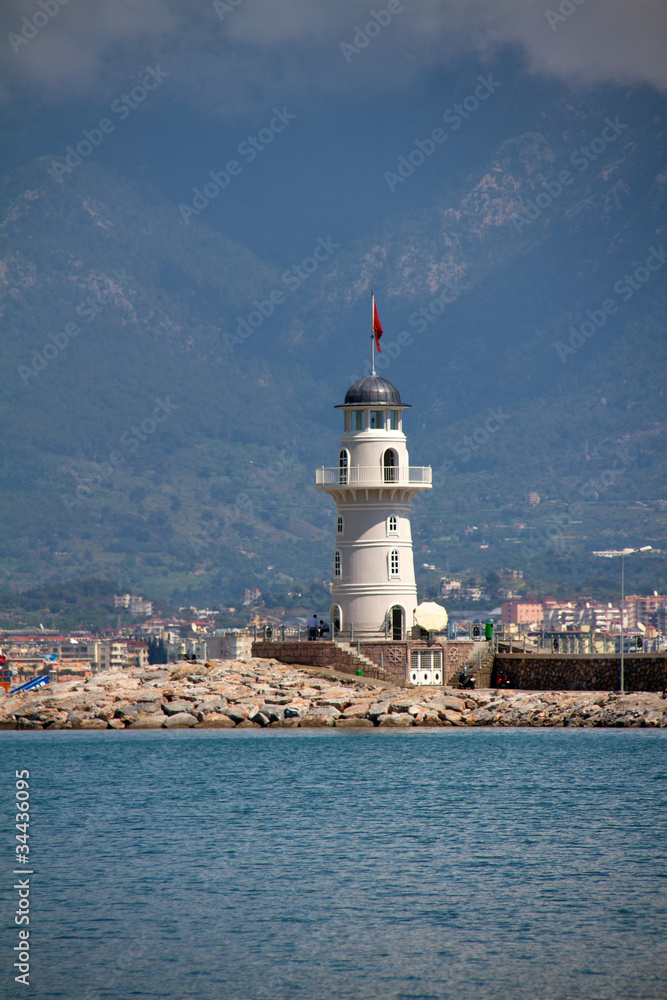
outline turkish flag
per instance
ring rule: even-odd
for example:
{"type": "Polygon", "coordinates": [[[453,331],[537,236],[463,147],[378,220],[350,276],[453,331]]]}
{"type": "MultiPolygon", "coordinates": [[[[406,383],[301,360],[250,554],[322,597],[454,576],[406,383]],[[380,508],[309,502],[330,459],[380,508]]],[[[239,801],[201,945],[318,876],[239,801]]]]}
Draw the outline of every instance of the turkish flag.
{"type": "Polygon", "coordinates": [[[378,353],[381,353],[379,341],[383,333],[383,329],[379,320],[379,319],[374,299],[373,302],[373,329],[375,336],[375,341],[378,353]]]}

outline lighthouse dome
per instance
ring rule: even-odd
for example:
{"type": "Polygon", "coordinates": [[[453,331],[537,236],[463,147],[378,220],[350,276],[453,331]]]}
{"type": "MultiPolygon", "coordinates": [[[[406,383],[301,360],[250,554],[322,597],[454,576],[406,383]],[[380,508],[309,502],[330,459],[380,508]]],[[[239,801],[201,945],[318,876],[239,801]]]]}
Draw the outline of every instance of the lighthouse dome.
{"type": "Polygon", "coordinates": [[[364,405],[373,404],[402,406],[399,391],[388,380],[376,375],[369,375],[359,380],[348,389],[345,398],[345,405],[364,405]]]}

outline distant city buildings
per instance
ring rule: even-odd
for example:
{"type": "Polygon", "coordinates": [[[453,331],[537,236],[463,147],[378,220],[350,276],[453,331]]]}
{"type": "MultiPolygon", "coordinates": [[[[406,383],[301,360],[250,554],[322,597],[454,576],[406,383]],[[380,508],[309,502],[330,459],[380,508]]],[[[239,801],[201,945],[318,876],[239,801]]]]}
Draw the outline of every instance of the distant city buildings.
{"type": "Polygon", "coordinates": [[[114,595],[114,608],[118,610],[128,610],[133,616],[137,617],[145,615],[150,616],[153,612],[153,603],[140,596],[132,595],[128,593],[123,595],[114,595]]]}
{"type": "MultiPolygon", "coordinates": [[[[603,632],[620,631],[621,619],[620,602],[616,603],[582,599],[578,601],[560,601],[552,597],[545,597],[541,599],[513,599],[504,601],[501,607],[501,619],[504,624],[529,625],[547,631],[589,630],[603,632]]],[[[663,634],[667,631],[667,596],[655,594],[651,596],[629,595],[624,599],[623,628],[630,632],[652,628],[663,634]]]]}
{"type": "Polygon", "coordinates": [[[542,620],[543,611],[541,602],[530,600],[512,599],[504,602],[501,606],[501,619],[504,624],[540,624],[542,620]]]}

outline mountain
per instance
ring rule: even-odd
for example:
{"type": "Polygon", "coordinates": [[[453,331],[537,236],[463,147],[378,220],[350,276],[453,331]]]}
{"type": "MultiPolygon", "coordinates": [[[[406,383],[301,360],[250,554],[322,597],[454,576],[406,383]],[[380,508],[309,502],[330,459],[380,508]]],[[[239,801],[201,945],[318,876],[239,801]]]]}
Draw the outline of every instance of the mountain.
{"type": "MultiPolygon", "coordinates": [[[[412,404],[406,427],[413,462],[434,466],[436,488],[414,506],[415,559],[422,588],[432,591],[440,570],[486,573],[504,566],[524,570],[528,586],[614,592],[616,566],[589,553],[639,543],[660,548],[665,532],[665,204],[667,196],[667,117],[663,103],[639,89],[600,88],[575,95],[562,86],[536,99],[522,79],[488,99],[508,102],[503,126],[486,135],[481,119],[444,122],[442,143],[424,137],[387,164],[387,198],[423,187],[418,203],[376,214],[369,232],[346,240],[332,227],[304,234],[301,253],[270,261],[224,234],[224,220],[212,210],[186,221],[178,203],[159,190],[101,162],[83,162],[64,177],[44,155],[2,178],[2,268],[4,480],[2,563],[6,585],[18,588],[71,577],[105,576],[154,598],[232,603],[247,586],[278,596],[310,588],[327,603],[334,509],[313,488],[312,467],[335,462],[340,417],[332,408],[368,364],[369,289],[374,288],[385,332],[378,367],[412,404]],[[530,113],[512,110],[522,94],[530,113]]],[[[658,552],[637,569],[637,585],[664,586],[667,564],[658,552]]]]}

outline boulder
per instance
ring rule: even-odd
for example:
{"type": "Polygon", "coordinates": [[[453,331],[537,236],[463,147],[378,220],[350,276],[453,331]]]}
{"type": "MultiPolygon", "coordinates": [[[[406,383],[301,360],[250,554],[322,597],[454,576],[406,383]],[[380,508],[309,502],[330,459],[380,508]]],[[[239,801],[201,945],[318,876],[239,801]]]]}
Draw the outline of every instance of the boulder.
{"type": "Polygon", "coordinates": [[[390,710],[390,702],[376,702],[369,705],[367,712],[368,717],[375,721],[381,716],[388,714],[390,710]]]}
{"type": "Polygon", "coordinates": [[[301,720],[301,726],[333,726],[335,722],[340,716],[340,712],[332,706],[319,706],[311,708],[301,720]]]}
{"type": "Polygon", "coordinates": [[[206,728],[235,728],[235,724],[229,716],[215,712],[205,713],[202,720],[198,725],[199,727],[206,728]]]}
{"type": "MultiPolygon", "coordinates": [[[[137,706],[133,704],[124,705],[115,709],[114,713],[114,717],[124,721],[129,722],[137,718],[139,714],[139,710],[137,706]]],[[[76,713],[71,713],[72,715],[76,713]]]]}
{"type": "Polygon", "coordinates": [[[271,703],[266,703],[260,707],[260,713],[267,717],[270,723],[279,722],[283,721],[285,717],[285,710],[282,706],[271,703]]]}
{"type": "Polygon", "coordinates": [[[249,716],[249,721],[263,728],[269,725],[270,719],[261,711],[257,710],[253,715],[249,716]]]}
{"type": "Polygon", "coordinates": [[[416,716],[422,706],[415,697],[408,698],[397,698],[392,700],[390,704],[390,712],[395,714],[406,713],[416,716]]]}
{"type": "Polygon", "coordinates": [[[437,713],[438,717],[446,724],[457,726],[462,725],[462,715],[460,711],[457,711],[445,709],[437,713]]]}
{"type": "Polygon", "coordinates": [[[226,707],[222,713],[228,715],[235,723],[239,724],[244,721],[248,720],[249,716],[259,710],[259,703],[249,704],[238,704],[226,707]]]}
{"type": "Polygon", "coordinates": [[[377,722],[379,726],[390,727],[410,727],[414,726],[414,718],[406,712],[395,714],[390,714],[386,713],[379,716],[377,722]]]}
{"type": "Polygon", "coordinates": [[[194,709],[194,702],[179,698],[163,704],[163,710],[166,715],[171,717],[185,713],[192,713],[194,709]]]}
{"type": "Polygon", "coordinates": [[[367,715],[369,706],[373,703],[367,700],[360,702],[354,702],[342,711],[342,716],[347,719],[356,718],[365,718],[367,715]]]}
{"type": "MultiPolygon", "coordinates": [[[[132,729],[156,729],[161,728],[167,723],[167,718],[162,712],[140,716],[132,721],[127,728],[132,729]]],[[[175,716],[171,718],[177,718],[175,716]]]]}
{"type": "MultiPolygon", "coordinates": [[[[195,716],[187,712],[179,712],[170,716],[169,716],[163,724],[163,728],[184,728],[196,726],[198,720],[195,716]]],[[[140,721],[147,721],[150,717],[149,715],[140,721]]]]}
{"type": "Polygon", "coordinates": [[[91,719],[83,719],[76,728],[88,730],[107,729],[107,721],[93,718],[91,719]]]}
{"type": "Polygon", "coordinates": [[[433,709],[427,709],[425,710],[421,710],[414,718],[415,726],[442,726],[443,722],[438,712],[433,709]]]}
{"type": "Polygon", "coordinates": [[[112,729],[124,729],[126,728],[123,722],[119,719],[110,719],[107,724],[107,728],[112,729]]]}
{"type": "Polygon", "coordinates": [[[158,698],[156,699],[141,699],[137,700],[136,705],[140,713],[148,714],[161,711],[162,707],[162,700],[158,698]]]}
{"type": "Polygon", "coordinates": [[[335,728],[348,728],[352,729],[369,728],[374,728],[374,724],[370,719],[352,716],[354,717],[341,717],[335,720],[335,728]]]}
{"type": "Polygon", "coordinates": [[[216,713],[220,714],[227,706],[227,700],[219,697],[207,697],[197,701],[197,709],[205,714],[216,713]]]}

